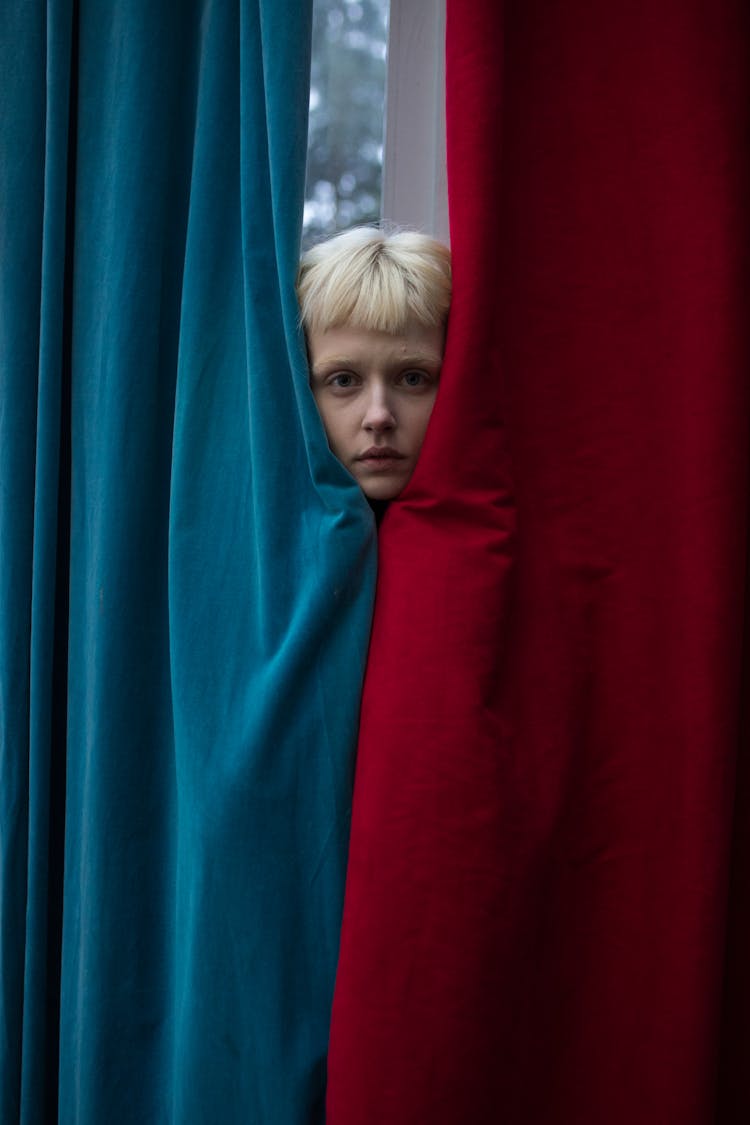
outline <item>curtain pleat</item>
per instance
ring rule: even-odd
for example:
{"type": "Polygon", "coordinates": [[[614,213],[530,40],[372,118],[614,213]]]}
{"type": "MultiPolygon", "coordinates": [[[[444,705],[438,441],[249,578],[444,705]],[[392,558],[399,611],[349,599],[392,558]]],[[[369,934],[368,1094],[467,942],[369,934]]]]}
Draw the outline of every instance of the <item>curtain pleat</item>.
{"type": "Polygon", "coordinates": [[[59,662],[65,658],[68,490],[61,477],[69,458],[62,433],[68,408],[69,364],[66,358],[66,257],[72,13],[69,6],[32,7],[6,4],[0,14],[0,71],[3,76],[3,113],[0,125],[0,626],[0,885],[2,892],[0,947],[0,1120],[40,1121],[55,1114],[63,798],[56,785],[64,778],[65,690],[59,662]]]}
{"type": "Polygon", "coordinates": [[[358,708],[374,586],[374,528],[359,489],[330,454],[309,389],[294,292],[301,222],[309,90],[310,3],[283,10],[272,2],[101,5],[84,1],[47,6],[8,5],[1,16],[5,112],[0,137],[3,176],[0,442],[3,621],[0,636],[2,764],[2,1122],[148,1122],[314,1122],[323,1118],[327,1037],[341,914],[358,708]]]}
{"type": "Polygon", "coordinates": [[[748,13],[739,2],[595,5],[585,2],[447,0],[448,164],[454,291],[441,389],[417,472],[382,524],[377,602],[363,702],[344,921],[331,1034],[328,1105],[330,1124],[446,1122],[704,1125],[747,1118],[747,753],[746,584],[749,426],[748,363],[748,13]]]}

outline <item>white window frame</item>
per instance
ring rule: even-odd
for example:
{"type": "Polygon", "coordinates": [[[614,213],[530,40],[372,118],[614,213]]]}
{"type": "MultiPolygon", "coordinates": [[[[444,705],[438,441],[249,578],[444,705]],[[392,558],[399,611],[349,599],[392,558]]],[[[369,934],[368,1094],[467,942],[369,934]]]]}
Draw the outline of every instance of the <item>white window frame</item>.
{"type": "Polygon", "coordinates": [[[390,8],[381,217],[385,220],[417,228],[447,243],[449,238],[445,132],[445,0],[391,0],[390,8]]]}

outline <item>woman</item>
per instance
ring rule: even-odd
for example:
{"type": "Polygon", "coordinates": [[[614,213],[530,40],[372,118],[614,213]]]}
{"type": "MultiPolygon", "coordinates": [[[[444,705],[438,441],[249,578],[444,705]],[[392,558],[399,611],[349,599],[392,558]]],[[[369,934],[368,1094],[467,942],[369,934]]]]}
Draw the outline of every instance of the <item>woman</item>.
{"type": "Polygon", "coordinates": [[[362,227],[348,231],[312,248],[302,257],[298,279],[298,295],[309,355],[312,391],[333,453],[353,475],[370,501],[389,501],[400,494],[414,471],[437,394],[451,294],[450,253],[446,247],[419,232],[397,231],[393,233],[362,227]]]}

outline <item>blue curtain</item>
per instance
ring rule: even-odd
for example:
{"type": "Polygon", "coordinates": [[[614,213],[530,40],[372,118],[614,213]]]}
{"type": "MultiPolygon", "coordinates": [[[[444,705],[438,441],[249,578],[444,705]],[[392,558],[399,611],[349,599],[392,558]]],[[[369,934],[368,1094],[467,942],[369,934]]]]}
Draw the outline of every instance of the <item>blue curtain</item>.
{"type": "Polygon", "coordinates": [[[372,516],[354,483],[330,454],[310,395],[293,285],[299,249],[309,89],[310,0],[59,1],[42,5],[13,0],[0,7],[0,63],[4,103],[0,125],[0,536],[0,836],[2,884],[0,947],[0,1121],[9,1123],[294,1123],[322,1121],[329,1014],[338,945],[359,695],[370,621],[375,566],[372,516]]]}

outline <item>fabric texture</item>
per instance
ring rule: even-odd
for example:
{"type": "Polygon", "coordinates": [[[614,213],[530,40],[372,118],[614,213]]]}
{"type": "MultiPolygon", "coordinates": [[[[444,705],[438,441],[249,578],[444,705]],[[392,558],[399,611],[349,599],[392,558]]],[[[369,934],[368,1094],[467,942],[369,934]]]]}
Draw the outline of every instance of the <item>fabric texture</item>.
{"type": "Polygon", "coordinates": [[[364,692],[344,919],[329,1054],[328,1125],[499,1123],[506,1125],[699,1125],[748,1118],[748,762],[747,758],[748,262],[748,9],[734,0],[597,5],[580,0],[448,0],[447,81],[449,199],[455,286],[441,388],[417,473],[383,519],[373,635],[364,692]]]}
{"type": "Polygon", "coordinates": [[[2,874],[0,965],[0,1118],[4,1123],[321,1122],[329,1016],[339,935],[359,694],[369,631],[375,564],[373,518],[357,487],[329,452],[309,388],[294,291],[302,209],[309,88],[310,5],[244,0],[238,4],[7,3],[0,14],[4,110],[0,130],[0,380],[0,592],[0,835],[2,874]]]}

